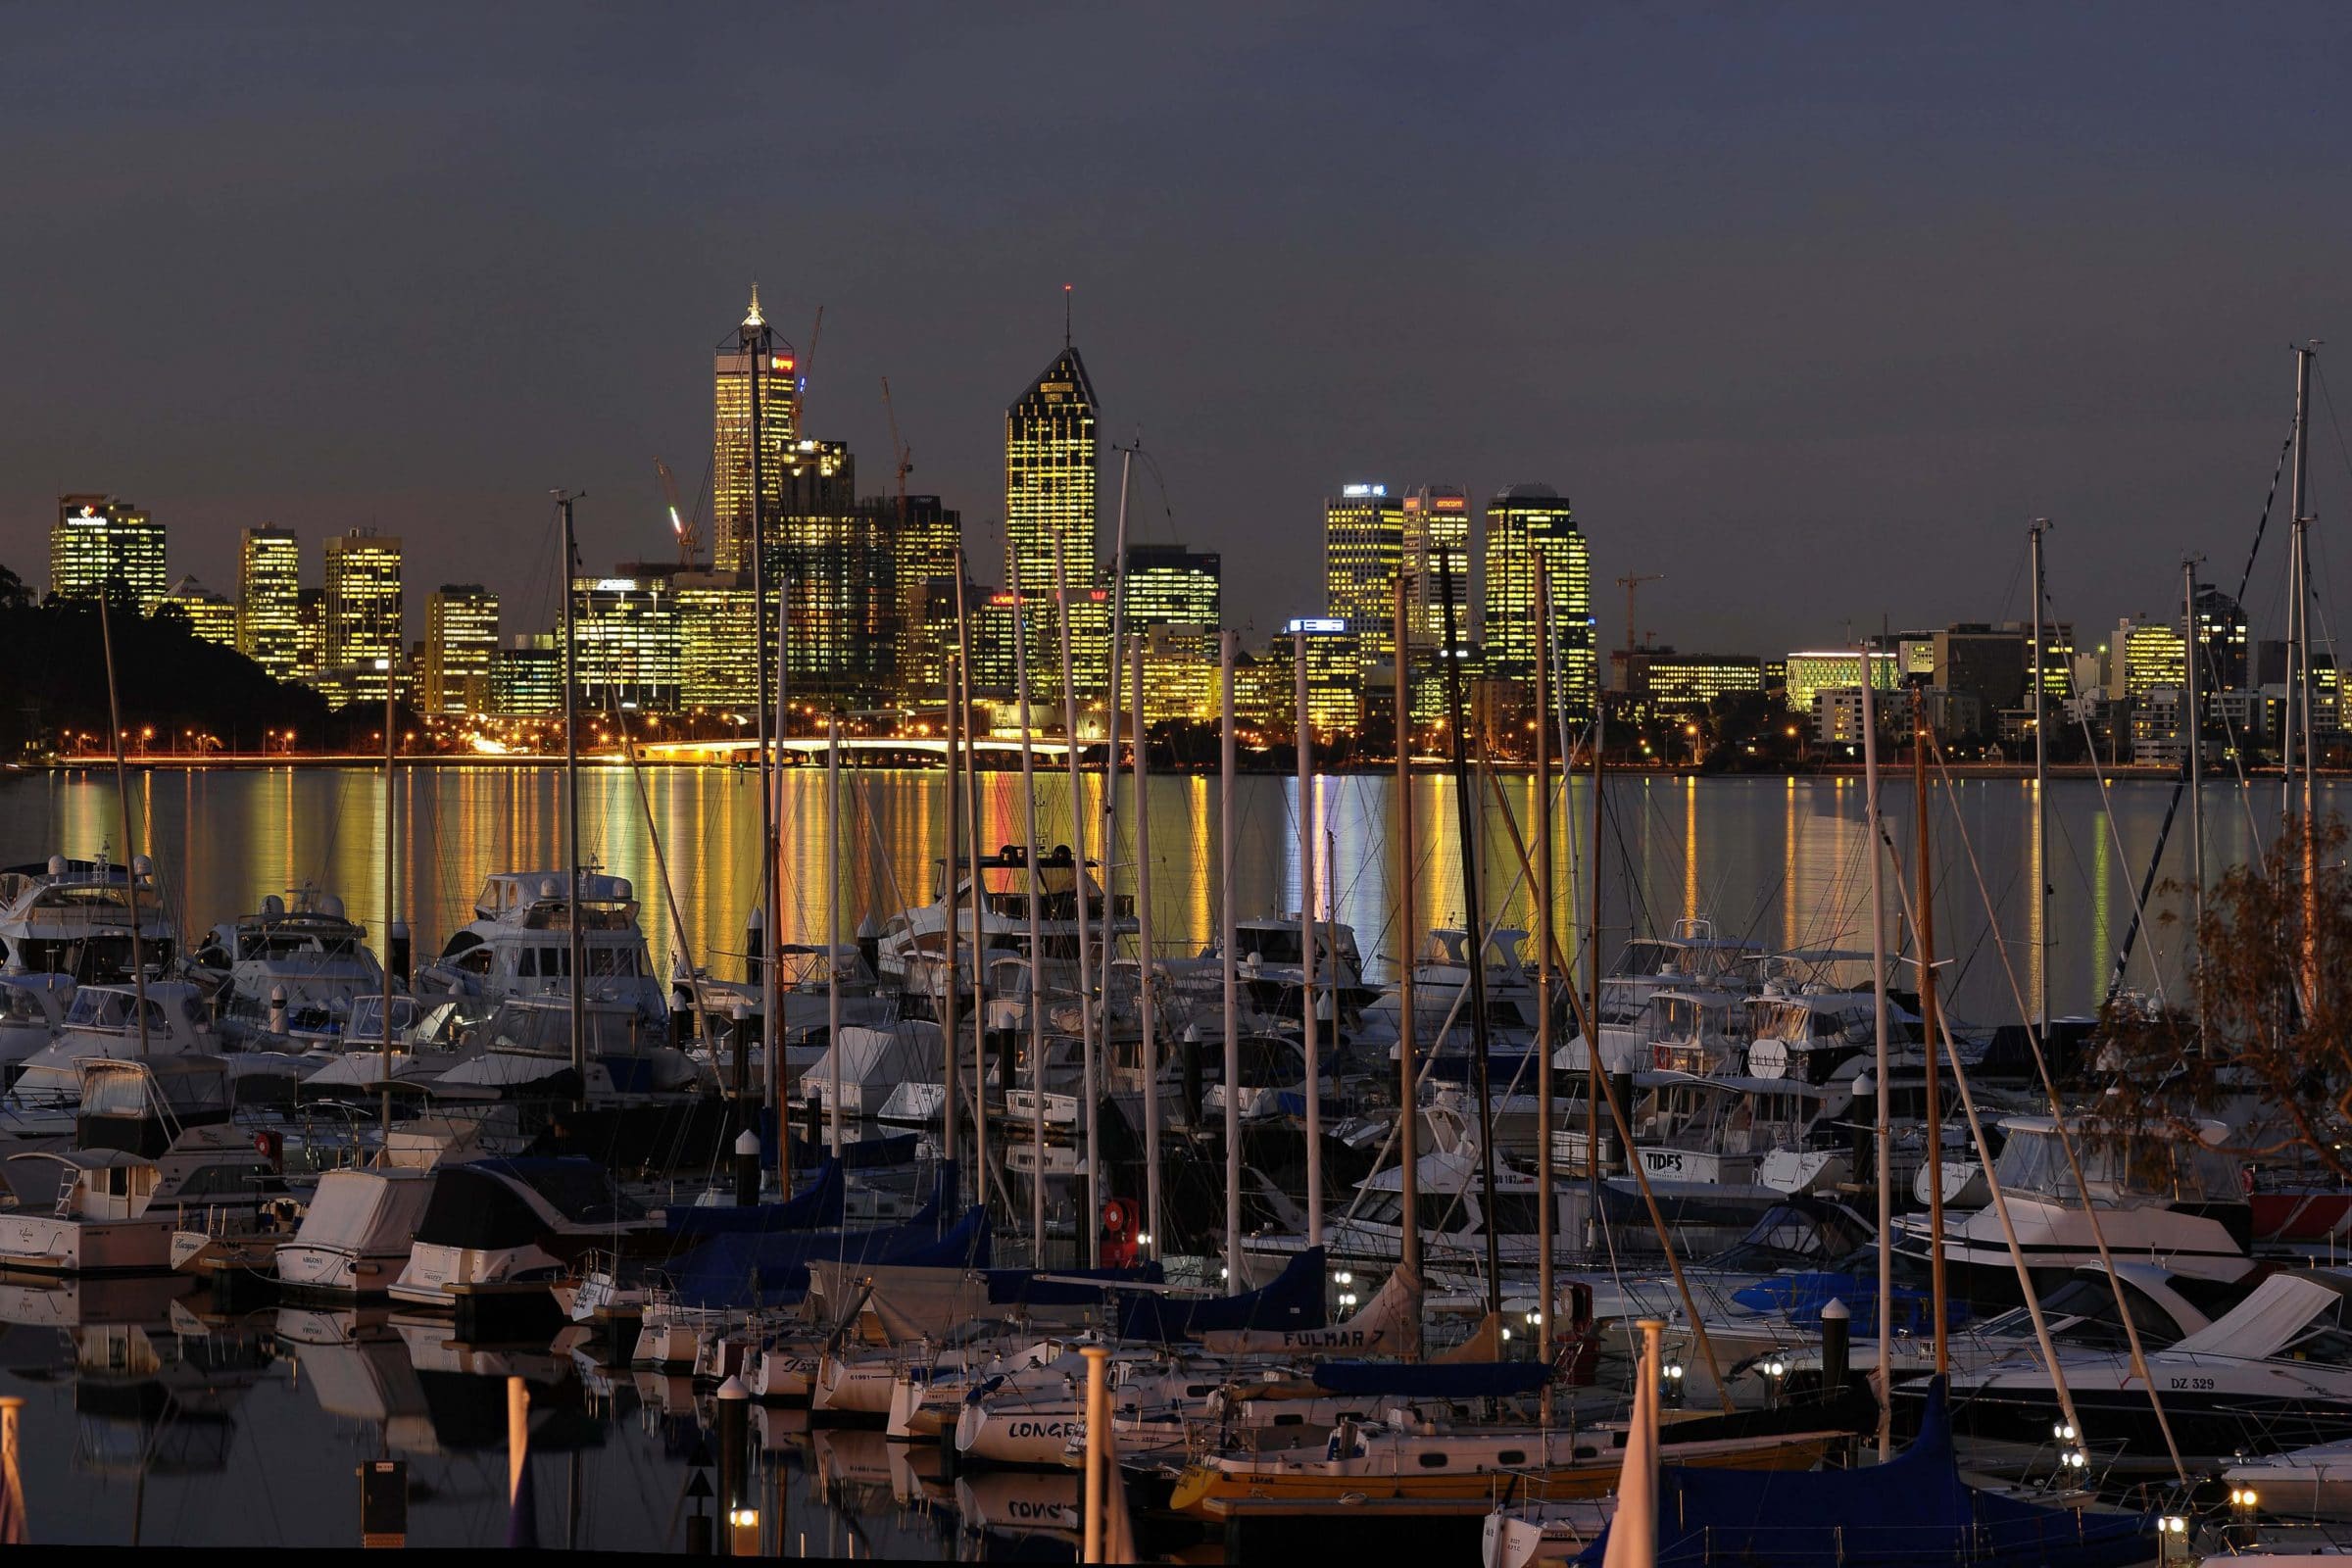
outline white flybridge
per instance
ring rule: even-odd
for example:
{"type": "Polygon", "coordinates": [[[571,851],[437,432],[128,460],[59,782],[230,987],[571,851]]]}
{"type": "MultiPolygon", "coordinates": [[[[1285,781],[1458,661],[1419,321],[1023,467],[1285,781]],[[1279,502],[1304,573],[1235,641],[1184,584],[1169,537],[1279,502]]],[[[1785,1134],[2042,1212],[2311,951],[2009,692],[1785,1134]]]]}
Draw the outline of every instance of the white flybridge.
{"type": "Polygon", "coordinates": [[[215,926],[190,955],[194,967],[227,983],[219,1015],[231,1035],[301,1036],[310,1041],[343,1035],[357,999],[381,996],[385,975],[376,956],[367,947],[365,928],[347,917],[342,899],[305,886],[296,892],[292,903],[274,894],[265,898],[257,912],[215,926]]]}
{"type": "MultiPolygon", "coordinates": [[[[450,937],[437,960],[418,971],[415,989],[420,994],[444,994],[493,999],[571,994],[570,954],[573,920],[566,894],[567,873],[560,871],[507,871],[489,875],[473,904],[474,918],[450,937]]],[[[657,1029],[666,1023],[668,1006],[638,920],[638,902],[627,878],[585,871],[579,877],[578,940],[583,954],[582,1001],[625,1005],[657,1029]]]]}
{"type": "Polygon", "coordinates": [[[81,1061],[91,1058],[123,1060],[219,1054],[221,1046],[209,1020],[200,988],[182,981],[151,981],[142,986],[84,986],[74,995],[55,1042],[27,1058],[10,1097],[20,1109],[72,1107],[78,1101],[82,1083],[81,1061]]]}
{"type": "Polygon", "coordinates": [[[134,948],[148,971],[161,973],[172,961],[176,935],[163,907],[152,864],[146,856],[133,856],[128,866],[110,862],[103,851],[94,861],[72,860],[62,856],[0,871],[0,968],[12,974],[64,974],[82,982],[130,982],[134,948]]]}

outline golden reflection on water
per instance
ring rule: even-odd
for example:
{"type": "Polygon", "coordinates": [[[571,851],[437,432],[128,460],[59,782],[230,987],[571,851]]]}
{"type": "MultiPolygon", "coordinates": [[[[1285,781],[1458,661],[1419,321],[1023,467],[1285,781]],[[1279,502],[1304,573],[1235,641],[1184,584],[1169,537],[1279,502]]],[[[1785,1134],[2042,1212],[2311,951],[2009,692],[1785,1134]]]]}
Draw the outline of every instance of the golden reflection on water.
{"type": "MultiPolygon", "coordinates": [[[[1612,778],[1600,855],[1604,957],[1632,931],[1662,931],[1680,916],[1711,919],[1719,935],[1779,947],[1869,947],[1868,847],[1860,780],[1844,778],[1612,778]]],[[[2025,984],[2035,944],[2035,875],[2051,883],[2052,1012],[2096,1006],[2171,796],[2168,783],[2118,783],[2111,822],[2093,780],[2052,782],[2049,864],[2034,861],[2031,787],[1963,780],[1957,811],[1938,806],[1938,920],[1962,1015],[2002,1019],[2016,1013],[1958,834],[1973,841],[2025,984]]],[[[385,838],[385,780],[374,769],[182,770],[132,775],[136,851],[155,856],[184,930],[200,930],[307,883],[340,895],[352,916],[381,930],[385,838]]],[[[593,764],[581,773],[581,830],[589,859],[635,882],[652,947],[665,967],[673,942],[647,803],[697,958],[735,974],[759,882],[757,776],[725,767],[648,769],[643,803],[627,768],[593,764]]],[[[844,770],[839,891],[824,874],[825,773],[820,765],[787,770],[779,809],[784,938],[816,943],[930,900],[944,840],[944,777],[935,771],[844,770]]],[[[1237,904],[1243,916],[1296,910],[1303,892],[1352,927],[1377,977],[1419,941],[1398,942],[1394,926],[1393,777],[1378,773],[1320,777],[1313,786],[1321,819],[1306,877],[1300,876],[1295,777],[1246,775],[1237,800],[1237,904]]],[[[563,866],[564,796],[560,769],[448,766],[402,775],[396,804],[398,899],[421,953],[438,952],[490,871],[563,866]]],[[[1214,938],[1220,890],[1221,802],[1214,777],[1157,774],[1150,782],[1153,931],[1163,955],[1198,953],[1214,938]]],[[[111,771],[84,769],[23,776],[0,785],[0,861],[125,852],[111,771]]],[[[1461,837],[1451,777],[1429,771],[1412,781],[1419,858],[1411,887],[1416,930],[1462,922],[1461,837]]],[[[1533,894],[1499,811],[1509,809],[1524,840],[1532,830],[1532,778],[1510,773],[1476,814],[1481,892],[1489,919],[1533,930],[1533,894]]],[[[1561,948],[1581,961],[1590,913],[1592,781],[1581,773],[1562,786],[1552,813],[1561,882],[1554,912],[1561,948]]],[[[2278,793],[2221,786],[2208,807],[2208,860],[2217,876],[2273,830],[2278,793]]],[[[981,775],[983,849],[1023,842],[1026,818],[1017,770],[981,775]]],[[[2179,984],[2182,934],[2149,911],[2129,982],[2179,984]]],[[[1075,842],[1066,770],[1038,769],[1039,827],[1048,847],[1075,842]]],[[[1915,867],[1909,781],[1888,781],[1883,803],[1908,878],[1915,867]]],[[[1134,891],[1133,781],[1123,778],[1113,875],[1122,894],[1134,891]]],[[[1080,801],[1089,855],[1102,859],[1099,778],[1087,776],[1080,801]]],[[[2176,822],[2161,875],[2185,875],[2185,822],[2176,822]]]]}

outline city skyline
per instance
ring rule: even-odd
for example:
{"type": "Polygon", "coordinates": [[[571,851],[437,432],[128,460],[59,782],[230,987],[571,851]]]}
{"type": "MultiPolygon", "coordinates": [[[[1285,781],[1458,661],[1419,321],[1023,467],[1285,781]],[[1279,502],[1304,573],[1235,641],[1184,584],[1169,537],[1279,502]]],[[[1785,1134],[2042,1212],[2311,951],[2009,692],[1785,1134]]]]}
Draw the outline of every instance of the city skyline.
{"type": "MultiPolygon", "coordinates": [[[[241,37],[217,15],[156,21],[98,49],[74,21],[27,18],[17,114],[104,78],[110,112],[37,126],[54,157],[7,177],[47,232],[104,231],[138,211],[162,244],[17,247],[0,257],[0,285],[32,302],[0,438],[0,558],[30,566],[55,495],[104,487],[174,520],[183,571],[225,585],[242,526],[272,521],[316,537],[371,525],[522,612],[545,608],[546,490],[574,486],[589,560],[662,553],[656,456],[696,485],[710,407],[709,349],[755,278],[778,331],[808,356],[808,428],[875,456],[889,451],[879,381],[890,374],[918,487],[965,514],[976,561],[998,552],[1001,411],[1059,341],[1066,282],[1109,440],[1142,431],[1167,486],[1140,481],[1139,541],[1220,551],[1237,565],[1230,614],[1259,634],[1311,610],[1320,498],[1367,471],[1484,494],[1534,480],[1559,488],[1593,540],[1596,578],[1665,569],[1643,612],[1679,647],[1764,649],[1813,640],[1819,622],[1930,624],[2022,608],[2009,587],[2031,516],[2049,515],[2052,598],[2086,623],[2093,590],[2158,611],[2182,548],[2238,554],[2286,420],[2286,342],[2328,334],[2348,301],[2344,108],[2327,87],[2346,48],[2343,18],[2285,8],[2227,29],[2180,11],[2091,8],[1996,31],[1962,16],[1723,19],[1704,30],[1622,13],[1503,22],[1383,6],[1348,12],[1344,35],[1306,10],[1161,19],[949,19],[886,48],[869,17],[602,18],[551,30],[547,16],[430,14],[393,40],[331,20],[241,37]],[[790,159],[750,159],[777,133],[769,106],[676,89],[744,50],[837,63],[794,101],[790,159]],[[1464,106],[1458,125],[1350,111],[1393,90],[1464,106]],[[991,205],[972,200],[974,177],[1009,171],[991,205]],[[855,114],[879,96],[921,113],[855,114]]],[[[2313,467],[2323,524],[2347,476],[2324,461],[2313,467]]],[[[2278,594],[2256,585],[2248,613],[2268,624],[2278,594]]]]}

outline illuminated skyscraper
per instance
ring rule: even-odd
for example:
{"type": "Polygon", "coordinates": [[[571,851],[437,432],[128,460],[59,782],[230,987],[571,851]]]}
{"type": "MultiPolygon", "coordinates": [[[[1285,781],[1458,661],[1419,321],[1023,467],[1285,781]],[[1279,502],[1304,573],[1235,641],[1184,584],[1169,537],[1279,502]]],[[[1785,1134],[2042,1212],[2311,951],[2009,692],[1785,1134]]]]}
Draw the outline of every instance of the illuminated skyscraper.
{"type": "Polygon", "coordinates": [[[673,578],[679,646],[680,704],[686,709],[749,715],[756,699],[753,662],[756,656],[753,595],[748,572],[680,572],[673,578]]]}
{"type": "Polygon", "coordinates": [[[143,614],[152,613],[167,590],[165,529],[142,510],[118,499],[100,494],[72,494],[59,497],[59,515],[50,539],[50,594],[62,599],[97,598],[110,580],[122,583],[143,614]]]}
{"type": "Polygon", "coordinates": [[[190,631],[199,639],[234,648],[236,637],[236,609],[228,600],[207,588],[192,574],[176,582],[158,605],[159,612],[167,609],[176,611],[187,621],[190,631]]]}
{"type": "Polygon", "coordinates": [[[1008,562],[1016,558],[1025,591],[1050,591],[1054,581],[1054,535],[1064,536],[1071,588],[1094,584],[1096,568],[1098,456],[1095,396],[1083,364],[1074,347],[1066,346],[1005,413],[1005,520],[1008,562]]]}
{"type": "MultiPolygon", "coordinates": [[[[897,701],[908,707],[940,702],[945,680],[945,659],[955,642],[954,592],[960,528],[959,513],[944,508],[938,496],[909,496],[866,503],[890,519],[891,557],[899,617],[895,679],[897,701]]],[[[1023,584],[1034,604],[1041,584],[1023,584]]]]}
{"type": "Polygon", "coordinates": [[[301,592],[301,563],[298,537],[292,529],[268,526],[244,529],[240,548],[236,647],[276,681],[291,681],[300,677],[299,619],[301,592]]]}
{"type": "Polygon", "coordinates": [[[428,597],[421,681],[423,710],[429,713],[487,712],[491,702],[490,667],[498,645],[499,602],[496,595],[478,584],[444,585],[428,597]]]}
{"type": "Polygon", "coordinates": [[[1445,645],[1446,608],[1445,589],[1449,579],[1455,631],[1453,653],[1465,657],[1472,641],[1470,582],[1470,516],[1465,493],[1456,486],[1423,486],[1404,496],[1400,568],[1406,583],[1411,635],[1418,649],[1436,651],[1445,645]]]}
{"type": "Polygon", "coordinates": [[[324,670],[325,627],[325,595],[323,589],[301,589],[298,594],[294,645],[295,650],[291,678],[306,683],[317,683],[324,670]]]}
{"type": "Polygon", "coordinates": [[[857,500],[854,457],[844,443],[802,438],[785,454],[789,466],[782,514],[768,525],[767,587],[783,607],[784,694],[787,705],[858,708],[878,706],[888,700],[898,642],[898,604],[889,531],[896,510],[857,500]]]}
{"type": "Polygon", "coordinates": [[[586,716],[608,715],[613,710],[675,711],[680,698],[680,632],[668,570],[647,564],[624,564],[612,577],[574,577],[571,587],[575,665],[582,713],[586,716]]]}
{"type": "Polygon", "coordinates": [[[1560,698],[1571,720],[1591,718],[1597,682],[1589,546],[1574,520],[1570,504],[1547,485],[1522,485],[1503,490],[1489,501],[1485,520],[1483,596],[1485,673],[1513,681],[1533,678],[1540,654],[1535,641],[1536,559],[1544,559],[1558,650],[1560,698]]]}
{"type": "Polygon", "coordinates": [[[550,632],[514,635],[494,652],[491,680],[493,711],[505,717],[532,717],[562,713],[564,703],[564,672],[562,656],[550,632]]]}
{"type": "Polygon", "coordinates": [[[1325,583],[1327,616],[1342,620],[1355,636],[1366,662],[1386,662],[1394,653],[1394,589],[1402,557],[1403,512],[1401,499],[1391,496],[1385,483],[1350,483],[1325,502],[1325,583]]]}
{"type": "Polygon", "coordinates": [[[401,538],[358,530],[326,540],[324,562],[322,679],[330,680],[354,701],[381,704],[387,695],[386,680],[399,678],[405,643],[401,538]]]}
{"type": "Polygon", "coordinates": [[[1216,627],[1221,623],[1221,557],[1216,553],[1195,553],[1180,546],[1141,545],[1129,547],[1126,564],[1126,624],[1132,633],[1157,626],[1187,624],[1216,627]]]}
{"type": "Polygon", "coordinates": [[[2200,692],[2211,693],[2240,690],[2249,686],[2248,620],[2238,603],[2219,588],[2210,584],[2198,586],[2195,597],[2196,640],[2202,654],[2199,670],[2200,692]]]}
{"type": "Polygon", "coordinates": [[[796,352],[764,321],[755,285],[746,317],[732,335],[718,345],[714,362],[713,515],[713,569],[750,569],[755,532],[752,498],[753,410],[751,388],[756,376],[760,386],[759,423],[760,516],[770,525],[784,513],[791,450],[799,439],[800,379],[796,352]]]}

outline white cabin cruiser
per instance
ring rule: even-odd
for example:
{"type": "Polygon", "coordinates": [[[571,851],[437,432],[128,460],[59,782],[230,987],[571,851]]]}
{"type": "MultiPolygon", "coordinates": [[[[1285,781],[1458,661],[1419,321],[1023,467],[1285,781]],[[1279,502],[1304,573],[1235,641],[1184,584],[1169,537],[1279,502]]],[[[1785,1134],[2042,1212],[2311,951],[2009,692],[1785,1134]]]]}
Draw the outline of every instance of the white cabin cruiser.
{"type": "Polygon", "coordinates": [[[0,973],[0,1091],[12,1086],[21,1064],[56,1042],[76,986],[69,975],[0,973]]]}
{"type": "MultiPolygon", "coordinates": [[[[1304,947],[1299,913],[1238,919],[1235,923],[1236,967],[1245,1003],[1266,1018],[1300,1016],[1304,947]]],[[[1346,1020],[1355,1017],[1363,1004],[1374,999],[1363,980],[1361,956],[1352,926],[1321,918],[1313,923],[1315,943],[1315,1004],[1318,1020],[1346,1020]]],[[[1214,986],[1221,996],[1222,944],[1215,941],[1202,950],[1195,974],[1200,990],[1214,986]]]]}
{"type": "MultiPolygon", "coordinates": [[[[1066,845],[1033,861],[1019,846],[1004,845],[995,854],[954,867],[957,926],[953,962],[958,995],[969,995],[973,934],[976,928],[983,961],[992,965],[1000,953],[1029,957],[1029,908],[1033,880],[1038,906],[1041,974],[1045,990],[1075,991],[1082,885],[1088,940],[1099,949],[1104,939],[1105,918],[1115,923],[1114,941],[1139,929],[1130,898],[1107,901],[1090,862],[1083,873],[1066,845]]],[[[947,933],[950,865],[935,860],[931,903],[893,916],[882,929],[876,950],[876,967],[884,980],[898,983],[907,993],[936,1001],[944,996],[950,962],[947,933]]]]}
{"type": "Polygon", "coordinates": [[[356,997],[381,995],[385,981],[382,967],[366,944],[364,927],[346,917],[340,898],[305,887],[297,892],[293,906],[275,894],[265,899],[258,912],[215,926],[190,955],[194,966],[227,982],[220,1012],[225,1025],[234,1034],[299,1035],[310,1041],[340,1034],[356,997]]]}
{"type": "Polygon", "coordinates": [[[131,978],[133,912],[135,906],[139,958],[150,973],[163,973],[174,955],[175,933],[164,911],[151,861],[144,856],[133,857],[128,869],[102,857],[93,862],[53,857],[44,864],[20,865],[0,872],[0,967],[11,973],[68,975],[82,983],[126,981],[131,978]]]}
{"type": "MultiPolygon", "coordinates": [[[[543,994],[507,997],[488,1020],[476,1028],[464,1055],[430,1080],[437,1097],[486,1099],[543,1095],[561,1089],[571,1073],[572,1007],[568,996],[543,994]]],[[[591,1099],[685,1091],[704,1081],[709,1069],[666,1041],[665,1032],[624,1002],[599,1000],[583,1005],[585,1079],[575,1090],[591,1099]]]]}
{"type": "MultiPolygon", "coordinates": [[[[1427,952],[1413,963],[1415,1044],[1425,1050],[1467,1047],[1474,1034],[1465,992],[1469,985],[1469,932],[1456,927],[1433,930],[1427,952]]],[[[1528,932],[1495,928],[1487,940],[1484,984],[1490,1048],[1523,1048],[1534,1039],[1538,1025],[1537,989],[1521,954],[1528,932]]],[[[1372,1038],[1398,1040],[1401,988],[1394,984],[1363,1007],[1365,1031],[1372,1038]]]]}
{"type": "MultiPolygon", "coordinates": [[[[497,999],[569,995],[572,913],[566,899],[567,875],[560,870],[493,873],[476,896],[473,920],[452,935],[436,961],[418,971],[413,989],[418,992],[497,999]]],[[[652,964],[631,884],[621,877],[584,871],[580,877],[579,933],[583,951],[584,994],[593,1001],[627,1007],[657,1030],[665,1025],[668,1011],[664,989],[652,964]]]]}
{"type": "Polygon", "coordinates": [[[417,1227],[406,1266],[388,1288],[394,1299],[444,1306],[454,1301],[453,1287],[560,1279],[578,1259],[597,1247],[613,1248],[662,1227],[620,1190],[604,1166],[586,1158],[483,1159],[444,1168],[417,1227]]]}
{"type": "Polygon", "coordinates": [[[81,1062],[93,1058],[127,1060],[188,1055],[220,1055],[220,1043],[207,1014],[201,990],[188,982],[156,980],[146,983],[142,1029],[139,991],[131,985],[82,985],[74,995],[55,1042],[26,1059],[9,1098],[22,1109],[69,1108],[78,1101],[82,1082],[81,1062]]]}
{"type": "Polygon", "coordinates": [[[407,1265],[417,1229],[438,1178],[438,1170],[380,1166],[327,1171],[294,1237],[274,1250],[274,1274],[281,1288],[298,1293],[338,1298],[381,1296],[407,1265]]]}
{"type": "Polygon", "coordinates": [[[28,1161],[55,1162],[69,1173],[53,1211],[46,1215],[20,1209],[0,1215],[0,1268],[70,1274],[162,1272],[170,1268],[172,1237],[178,1224],[177,1210],[157,1215],[149,1212],[160,1175],[153,1161],[121,1150],[25,1152],[11,1156],[11,1165],[28,1161]]]}

